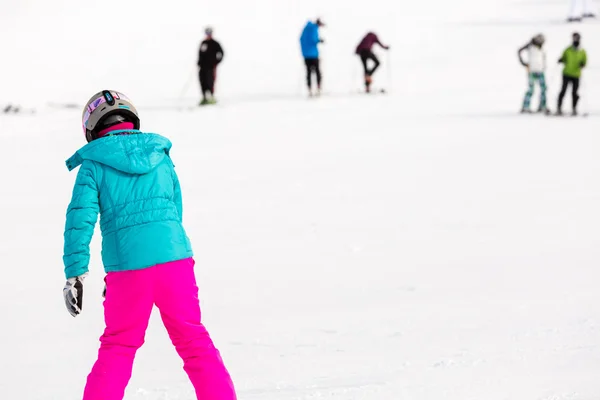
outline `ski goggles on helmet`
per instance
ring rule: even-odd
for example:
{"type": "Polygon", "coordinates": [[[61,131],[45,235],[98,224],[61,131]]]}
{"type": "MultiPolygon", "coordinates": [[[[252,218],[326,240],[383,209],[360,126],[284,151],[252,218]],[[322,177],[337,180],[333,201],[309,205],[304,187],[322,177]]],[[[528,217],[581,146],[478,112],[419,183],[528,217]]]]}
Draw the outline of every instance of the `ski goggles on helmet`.
{"type": "Polygon", "coordinates": [[[92,101],[88,103],[82,117],[82,127],[85,133],[88,128],[88,122],[93,112],[104,104],[108,103],[109,106],[113,107],[117,100],[123,100],[130,104],[131,102],[128,97],[121,93],[114,91],[103,91],[101,96],[92,101]]]}
{"type": "Polygon", "coordinates": [[[82,118],[82,125],[87,141],[90,142],[98,138],[98,133],[103,127],[110,116],[121,115],[134,124],[134,129],[139,129],[140,125],[140,121],[136,109],[127,96],[119,92],[108,90],[104,90],[95,94],[87,103],[83,111],[82,118]]]}

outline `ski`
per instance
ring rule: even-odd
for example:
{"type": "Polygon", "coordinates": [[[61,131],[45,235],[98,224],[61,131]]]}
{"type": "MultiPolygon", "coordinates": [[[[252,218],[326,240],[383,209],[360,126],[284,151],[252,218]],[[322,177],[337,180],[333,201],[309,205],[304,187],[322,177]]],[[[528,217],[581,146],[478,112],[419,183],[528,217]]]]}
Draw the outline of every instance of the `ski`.
{"type": "Polygon", "coordinates": [[[562,118],[574,118],[581,117],[585,118],[590,116],[590,114],[589,112],[585,112],[580,114],[564,113],[562,114],[552,113],[546,114],[546,116],[562,118]]]}
{"type": "Polygon", "coordinates": [[[364,90],[358,90],[358,94],[370,95],[387,94],[387,93],[386,89],[382,88],[378,88],[376,89],[372,89],[368,91],[364,90]]]}

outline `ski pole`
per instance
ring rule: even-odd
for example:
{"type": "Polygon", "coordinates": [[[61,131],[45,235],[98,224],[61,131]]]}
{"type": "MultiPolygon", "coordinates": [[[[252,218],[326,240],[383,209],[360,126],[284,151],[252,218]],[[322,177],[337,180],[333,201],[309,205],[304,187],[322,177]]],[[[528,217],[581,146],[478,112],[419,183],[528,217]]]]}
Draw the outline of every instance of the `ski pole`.
{"type": "Polygon", "coordinates": [[[558,71],[560,66],[558,65],[556,65],[551,71],[549,76],[548,78],[548,82],[547,86],[548,90],[548,92],[550,88],[553,87],[557,76],[558,76],[557,71],[558,71]]]}
{"type": "Polygon", "coordinates": [[[306,87],[306,72],[307,74],[306,68],[308,68],[304,65],[304,61],[301,67],[300,64],[298,68],[300,72],[301,71],[298,75],[299,79],[298,78],[297,92],[297,96],[299,97],[303,97],[304,95],[304,91],[306,87]]]}
{"type": "Polygon", "coordinates": [[[551,74],[551,78],[549,79],[550,83],[550,84],[554,84],[556,79],[558,75],[558,71],[560,67],[561,66],[557,65],[552,69],[551,74]]]}
{"type": "Polygon", "coordinates": [[[588,102],[587,93],[587,89],[586,91],[587,86],[583,84],[585,82],[581,77],[580,79],[581,96],[582,100],[582,116],[585,117],[589,116],[588,102]]]}
{"type": "Polygon", "coordinates": [[[393,83],[392,78],[393,77],[392,72],[392,68],[391,59],[392,59],[391,55],[391,51],[389,48],[387,51],[387,60],[388,78],[388,92],[391,92],[393,87],[393,83]]]}
{"type": "Polygon", "coordinates": [[[189,88],[194,77],[194,71],[197,69],[194,67],[190,72],[189,76],[181,90],[180,93],[178,100],[180,103],[189,89],[189,88]]]}
{"type": "Polygon", "coordinates": [[[354,88],[356,84],[356,82],[360,82],[360,73],[358,69],[357,64],[354,63],[354,59],[353,58],[352,63],[351,82],[352,82],[351,87],[354,88]]]}

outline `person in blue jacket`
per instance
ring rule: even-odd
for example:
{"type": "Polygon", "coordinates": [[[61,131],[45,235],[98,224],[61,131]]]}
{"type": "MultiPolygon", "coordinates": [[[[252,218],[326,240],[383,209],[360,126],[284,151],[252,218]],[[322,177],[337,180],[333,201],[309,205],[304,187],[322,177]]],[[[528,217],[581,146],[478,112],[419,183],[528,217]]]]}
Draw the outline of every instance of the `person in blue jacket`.
{"type": "Polygon", "coordinates": [[[64,238],[64,269],[67,280],[62,294],[68,311],[74,317],[82,312],[83,288],[90,260],[89,247],[99,213],[102,236],[102,259],[105,271],[104,315],[106,327],[102,336],[97,360],[87,378],[83,400],[122,400],[130,377],[136,352],[143,343],[152,309],[156,305],[173,344],[184,363],[184,368],[194,387],[198,399],[235,400],[236,395],[230,376],[201,319],[192,248],[182,223],[182,202],[181,187],[170,156],[171,142],[162,135],[140,132],[140,120],[135,107],[125,95],[115,91],[105,90],[94,95],[86,105],[82,116],[83,128],[88,143],[65,162],[69,170],[80,167],[67,211],[64,238]]]}
{"type": "Polygon", "coordinates": [[[322,77],[320,68],[318,44],[325,42],[319,35],[319,28],[325,25],[319,17],[315,22],[309,21],[305,26],[302,32],[300,39],[301,48],[306,68],[306,78],[310,97],[313,95],[312,84],[312,74],[316,74],[317,88],[317,94],[320,94],[322,77]]]}

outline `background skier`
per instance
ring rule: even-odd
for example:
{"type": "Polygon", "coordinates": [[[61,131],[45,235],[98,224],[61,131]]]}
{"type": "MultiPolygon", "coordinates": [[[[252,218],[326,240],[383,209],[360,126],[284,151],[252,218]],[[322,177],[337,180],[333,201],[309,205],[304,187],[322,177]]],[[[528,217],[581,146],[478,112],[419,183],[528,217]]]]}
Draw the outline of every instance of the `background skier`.
{"type": "Polygon", "coordinates": [[[214,88],[216,77],[216,70],[219,63],[223,60],[224,52],[221,46],[213,37],[213,30],[211,27],[207,27],[205,31],[206,37],[202,42],[200,46],[198,59],[199,77],[202,94],[202,99],[199,105],[213,104],[216,102],[214,95],[214,88]]]}
{"type": "Polygon", "coordinates": [[[595,14],[592,0],[570,0],[570,4],[569,13],[567,21],[570,22],[578,22],[585,18],[595,18],[596,16],[595,14]]]}
{"type": "Polygon", "coordinates": [[[580,48],[581,35],[575,31],[572,36],[572,45],[565,50],[557,63],[564,63],[562,87],[559,94],[558,103],[557,114],[562,116],[562,103],[569,84],[572,84],[572,114],[577,116],[577,106],[579,98],[578,92],[582,70],[587,65],[587,55],[584,49],[580,48]]]}
{"type": "Polygon", "coordinates": [[[527,68],[528,76],[528,88],[523,101],[521,112],[524,113],[530,112],[530,104],[534,89],[535,81],[539,82],[540,90],[541,91],[538,112],[547,112],[546,101],[546,83],[545,79],[546,61],[546,54],[542,47],[545,41],[543,34],[539,34],[534,37],[525,45],[518,50],[518,55],[520,63],[527,68]],[[527,61],[524,60],[522,54],[526,50],[528,54],[527,61]]]}
{"type": "Polygon", "coordinates": [[[320,67],[318,44],[325,41],[319,37],[319,28],[325,25],[320,18],[313,22],[309,21],[305,26],[302,32],[300,39],[301,48],[306,67],[307,85],[309,91],[309,95],[313,96],[312,85],[312,74],[316,74],[317,86],[317,94],[320,94],[322,77],[320,67]]]}
{"type": "Polygon", "coordinates": [[[372,82],[372,76],[376,70],[381,65],[377,57],[372,51],[372,47],[377,44],[388,51],[389,46],[383,45],[375,33],[369,32],[361,41],[357,47],[356,52],[360,57],[364,71],[364,77],[366,92],[370,92],[370,86],[372,82]],[[372,68],[368,69],[368,61],[371,60],[374,64],[372,68]]]}

